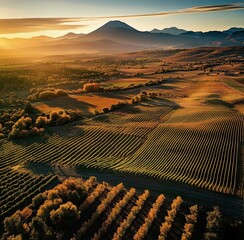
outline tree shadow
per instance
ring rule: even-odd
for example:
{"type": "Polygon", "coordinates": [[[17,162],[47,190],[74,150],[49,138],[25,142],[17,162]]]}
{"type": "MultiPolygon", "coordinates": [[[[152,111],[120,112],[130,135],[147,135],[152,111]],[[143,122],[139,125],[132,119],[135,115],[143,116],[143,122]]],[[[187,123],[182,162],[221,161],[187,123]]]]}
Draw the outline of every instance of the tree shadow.
{"type": "Polygon", "coordinates": [[[86,115],[91,115],[92,113],[89,109],[97,107],[96,105],[83,101],[81,101],[75,98],[73,98],[69,96],[64,96],[66,97],[61,97],[48,101],[42,102],[45,104],[50,107],[58,107],[64,109],[70,109],[74,110],[78,109],[82,111],[86,115]]]}
{"type": "Polygon", "coordinates": [[[152,86],[156,89],[168,90],[172,90],[177,88],[179,87],[171,86],[170,86],[162,84],[163,85],[152,86]]]}
{"type": "Polygon", "coordinates": [[[159,103],[163,106],[175,108],[180,108],[180,105],[179,105],[175,102],[168,99],[162,98],[158,98],[154,100],[156,103],[159,103]]]}
{"type": "Polygon", "coordinates": [[[206,101],[204,101],[208,104],[213,105],[222,106],[230,108],[234,108],[234,105],[226,102],[220,99],[210,99],[206,101]]]}
{"type": "Polygon", "coordinates": [[[39,143],[44,144],[48,142],[48,139],[49,135],[48,137],[45,133],[44,135],[35,136],[31,136],[26,138],[13,139],[12,142],[14,145],[18,145],[24,147],[28,147],[33,144],[35,143],[39,143]]]}
{"type": "Polygon", "coordinates": [[[180,108],[180,107],[177,103],[167,99],[163,98],[156,98],[152,99],[149,99],[146,101],[141,102],[137,103],[135,104],[137,105],[132,105],[136,107],[140,106],[145,107],[159,107],[157,106],[163,107],[180,108]]]}
{"type": "Polygon", "coordinates": [[[171,83],[176,83],[181,82],[186,80],[179,78],[169,78],[165,80],[164,80],[162,84],[169,84],[167,83],[173,84],[171,83]]]}
{"type": "Polygon", "coordinates": [[[43,175],[51,174],[55,174],[55,169],[51,165],[44,163],[46,164],[42,163],[32,163],[30,162],[23,166],[27,169],[31,171],[35,174],[45,174],[43,175]]]}
{"type": "Polygon", "coordinates": [[[220,95],[216,94],[211,94],[206,97],[208,98],[216,98],[214,99],[219,98],[220,98],[220,95]]]}
{"type": "Polygon", "coordinates": [[[126,96],[125,94],[121,93],[121,91],[125,91],[127,90],[122,90],[120,91],[110,92],[98,94],[99,95],[103,97],[110,98],[114,98],[122,101],[126,101],[130,100],[130,97],[126,96]]]}

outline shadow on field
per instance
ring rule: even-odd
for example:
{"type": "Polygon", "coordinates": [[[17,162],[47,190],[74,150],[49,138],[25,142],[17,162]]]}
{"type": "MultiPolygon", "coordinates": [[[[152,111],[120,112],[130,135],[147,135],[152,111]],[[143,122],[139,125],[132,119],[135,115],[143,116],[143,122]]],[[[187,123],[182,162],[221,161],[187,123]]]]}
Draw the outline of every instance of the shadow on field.
{"type": "Polygon", "coordinates": [[[172,83],[170,84],[174,83],[178,83],[186,80],[179,78],[168,78],[170,79],[165,79],[167,80],[163,81],[163,84],[172,83]]]}
{"type": "Polygon", "coordinates": [[[176,108],[180,108],[180,106],[175,102],[168,99],[163,99],[165,98],[161,99],[157,99],[157,102],[159,102],[164,106],[176,108]]]}
{"type": "Polygon", "coordinates": [[[32,144],[35,143],[41,143],[43,144],[48,142],[48,137],[45,135],[41,135],[39,136],[34,136],[26,138],[14,139],[13,138],[12,143],[23,147],[27,147],[32,144]]]}
{"type": "Polygon", "coordinates": [[[216,94],[211,94],[206,97],[208,98],[220,98],[220,95],[216,94]]]}
{"type": "Polygon", "coordinates": [[[176,89],[179,87],[171,86],[170,86],[162,84],[162,85],[151,86],[154,87],[152,88],[163,90],[171,90],[176,89]]]}
{"type": "Polygon", "coordinates": [[[211,105],[222,106],[230,108],[234,108],[234,105],[226,102],[220,99],[210,99],[206,101],[206,103],[211,105]]]}
{"type": "Polygon", "coordinates": [[[139,103],[138,106],[148,106],[153,107],[157,106],[164,107],[170,107],[175,109],[176,108],[180,108],[180,106],[175,102],[168,99],[162,98],[154,98],[156,99],[146,101],[144,102],[139,103]]]}
{"type": "Polygon", "coordinates": [[[53,99],[49,101],[43,102],[44,103],[50,107],[59,107],[63,109],[79,109],[83,111],[85,115],[86,114],[90,114],[92,113],[88,110],[91,108],[95,108],[96,106],[87,102],[81,101],[78,100],[69,96],[64,96],[66,97],[61,97],[54,99],[53,99]]]}
{"type": "Polygon", "coordinates": [[[129,101],[131,98],[127,96],[124,95],[126,94],[121,94],[121,91],[116,92],[116,91],[112,93],[110,93],[110,92],[98,94],[98,95],[103,96],[107,98],[118,98],[118,100],[125,101],[129,101]]]}
{"type": "Polygon", "coordinates": [[[204,189],[174,181],[168,181],[150,177],[147,177],[140,175],[129,174],[110,170],[89,169],[83,166],[78,167],[58,166],[60,165],[52,166],[47,164],[35,163],[29,163],[25,165],[24,164],[23,168],[31,171],[36,174],[57,174],[59,178],[64,179],[68,177],[81,177],[85,180],[91,176],[97,177],[98,181],[105,181],[113,185],[123,182],[126,188],[136,187],[138,193],[141,193],[147,188],[153,196],[163,193],[170,202],[176,196],[181,196],[186,204],[192,205],[197,204],[201,205],[205,207],[211,207],[215,205],[219,206],[221,211],[229,216],[241,218],[243,213],[239,210],[242,208],[243,201],[239,198],[234,196],[228,195],[221,193],[214,192],[204,189]]]}
{"type": "Polygon", "coordinates": [[[28,163],[23,167],[31,171],[35,174],[39,174],[37,175],[44,174],[44,175],[51,174],[55,174],[55,170],[54,169],[51,165],[47,164],[35,163],[28,163]]]}

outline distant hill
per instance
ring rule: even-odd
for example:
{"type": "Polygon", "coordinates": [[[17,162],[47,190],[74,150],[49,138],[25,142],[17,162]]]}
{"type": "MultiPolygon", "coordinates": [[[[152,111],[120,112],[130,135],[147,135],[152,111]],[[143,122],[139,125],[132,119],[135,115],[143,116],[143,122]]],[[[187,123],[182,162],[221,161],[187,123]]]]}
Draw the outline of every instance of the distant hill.
{"type": "Polygon", "coordinates": [[[232,33],[230,37],[230,40],[234,40],[238,42],[241,42],[241,40],[243,44],[244,38],[244,31],[236,31],[232,33]]]}
{"type": "Polygon", "coordinates": [[[62,36],[58,37],[58,39],[72,39],[77,38],[84,35],[83,33],[78,34],[71,32],[68,33],[62,36]]]}
{"type": "Polygon", "coordinates": [[[187,32],[187,31],[183,29],[179,29],[176,27],[171,27],[169,28],[165,28],[161,30],[157,29],[156,28],[151,31],[151,33],[165,33],[175,35],[177,35],[187,32]]]}
{"type": "Polygon", "coordinates": [[[70,53],[75,54],[83,52],[91,53],[106,53],[111,54],[119,52],[128,52],[142,50],[169,49],[177,49],[203,47],[228,46],[244,46],[244,33],[243,28],[237,28],[233,27],[225,31],[217,31],[201,32],[187,31],[183,29],[179,29],[175,27],[167,28],[160,30],[155,29],[150,32],[144,31],[140,31],[121,21],[110,21],[94,31],[88,34],[79,34],[70,32],[61,37],[55,38],[44,36],[40,36],[28,39],[12,39],[2,38],[1,42],[5,44],[0,45],[0,51],[6,53],[9,51],[13,51],[18,50],[18,53],[26,54],[27,53],[46,54],[50,55],[55,54],[70,53]]]}
{"type": "Polygon", "coordinates": [[[224,31],[223,32],[227,34],[231,34],[238,31],[244,31],[244,28],[240,27],[233,27],[229,29],[224,31]]]}

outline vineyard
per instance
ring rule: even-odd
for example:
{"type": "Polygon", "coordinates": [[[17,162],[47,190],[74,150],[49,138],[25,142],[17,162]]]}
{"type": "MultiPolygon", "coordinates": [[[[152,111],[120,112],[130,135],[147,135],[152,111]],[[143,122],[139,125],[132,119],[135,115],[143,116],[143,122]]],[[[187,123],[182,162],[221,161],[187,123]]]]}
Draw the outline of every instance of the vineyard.
{"type": "Polygon", "coordinates": [[[224,232],[223,225],[223,220],[219,210],[216,206],[212,210],[206,211],[196,205],[191,206],[184,204],[183,199],[178,196],[172,200],[167,200],[163,194],[156,197],[150,195],[148,189],[139,194],[135,188],[125,189],[122,183],[115,186],[111,186],[105,182],[99,183],[93,176],[86,180],[80,178],[72,179],[67,179],[62,183],[51,189],[35,195],[32,200],[32,204],[22,210],[16,211],[12,216],[5,218],[3,239],[10,239],[9,236],[21,239],[91,239],[95,240],[102,239],[109,239],[113,240],[126,239],[132,239],[136,240],[143,239],[180,239],[184,240],[189,239],[218,239],[223,236],[227,239],[224,232]],[[200,219],[202,224],[197,224],[200,219]]]}
{"type": "Polygon", "coordinates": [[[123,172],[141,174],[162,179],[173,180],[224,193],[242,196],[243,192],[240,186],[238,171],[240,160],[241,144],[244,140],[243,125],[244,119],[242,115],[235,111],[221,107],[205,106],[198,109],[194,108],[176,109],[169,107],[160,106],[150,103],[146,105],[125,108],[120,111],[99,115],[80,124],[72,124],[56,128],[45,138],[39,141],[23,144],[7,141],[0,146],[1,150],[0,166],[5,167],[27,162],[81,166],[89,168],[110,169],[123,172]]]}
{"type": "Polygon", "coordinates": [[[195,185],[202,188],[207,188],[214,191],[232,194],[238,194],[238,167],[240,163],[240,158],[241,144],[244,139],[244,117],[236,112],[222,108],[205,107],[200,109],[180,109],[174,112],[167,121],[158,125],[148,136],[147,141],[132,155],[115,167],[116,170],[143,174],[164,179],[168,179],[195,185]]]}
{"type": "MultiPolygon", "coordinates": [[[[0,180],[1,184],[0,189],[0,222],[2,223],[3,219],[8,216],[15,211],[20,208],[31,202],[32,197],[53,185],[58,183],[59,181],[56,176],[49,175],[45,176],[41,175],[36,175],[26,172],[21,172],[17,170],[14,170],[10,168],[1,169],[0,180]]],[[[0,228],[2,227],[0,224],[0,228]]]]}
{"type": "MultiPolygon", "coordinates": [[[[96,35],[113,34],[103,28],[87,36],[72,32],[56,38],[45,37],[35,37],[23,40],[23,47],[36,40],[33,49],[41,42],[44,53],[21,57],[22,53],[14,52],[1,57],[0,70],[0,240],[181,240],[244,240],[244,175],[244,98],[243,65],[244,47],[222,47],[228,42],[224,34],[236,43],[241,31],[234,27],[223,32],[189,33],[179,34],[179,40],[191,35],[188,41],[198,43],[201,36],[225,38],[220,46],[189,49],[155,49],[111,54],[115,50],[106,51],[109,46],[101,47],[107,39],[97,39],[96,35]],[[99,54],[93,49],[75,54],[71,53],[52,56],[51,47],[58,48],[57,41],[72,42],[72,50],[79,46],[79,41],[85,41],[88,36],[94,38],[93,44],[107,52],[99,54]],[[44,57],[47,50],[49,56],[44,57]]],[[[134,30],[125,26],[116,28],[121,25],[116,21],[115,28],[135,35],[134,30]]],[[[53,25],[66,28],[72,26],[72,22],[65,27],[60,20],[54,20],[53,25]]],[[[141,36],[145,36],[149,45],[149,35],[157,35],[145,31],[141,36]]],[[[116,49],[120,39],[107,44],[116,49]]],[[[40,21],[21,19],[38,25],[40,21]]],[[[12,43],[17,46],[20,39],[11,39],[12,43]]],[[[167,34],[166,40],[173,37],[178,35],[167,34]]],[[[133,45],[121,44],[132,49],[133,45]]],[[[154,46],[160,40],[155,38],[154,46]]],[[[68,51],[66,43],[64,51],[68,51]]]]}
{"type": "Polygon", "coordinates": [[[129,114],[117,112],[117,113],[101,115],[84,125],[67,126],[57,128],[54,132],[41,142],[37,141],[33,143],[24,145],[13,142],[7,142],[0,146],[1,150],[0,167],[14,165],[21,162],[31,162],[74,165],[83,165],[89,167],[109,168],[113,166],[114,162],[133,153],[145,141],[146,135],[154,129],[159,123],[161,119],[171,111],[171,108],[165,107],[142,107],[139,113],[129,114]],[[114,123],[118,120],[117,124],[114,123]]]}

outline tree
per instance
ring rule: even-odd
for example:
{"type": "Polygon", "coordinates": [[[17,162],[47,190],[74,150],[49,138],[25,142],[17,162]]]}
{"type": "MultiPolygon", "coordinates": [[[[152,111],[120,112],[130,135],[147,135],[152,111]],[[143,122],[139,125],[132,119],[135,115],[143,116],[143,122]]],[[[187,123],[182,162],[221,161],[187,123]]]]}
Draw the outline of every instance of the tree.
{"type": "Polygon", "coordinates": [[[52,123],[56,121],[58,118],[59,117],[59,113],[54,111],[55,112],[51,112],[50,115],[50,122],[52,122],[52,123]]]}
{"type": "Polygon", "coordinates": [[[32,203],[33,207],[37,210],[45,201],[47,198],[45,194],[43,193],[39,193],[39,194],[34,197],[33,196],[32,203]]]}
{"type": "Polygon", "coordinates": [[[97,92],[99,89],[99,84],[97,83],[86,83],[88,84],[84,84],[83,89],[84,91],[89,92],[97,92]]]}
{"type": "Polygon", "coordinates": [[[69,201],[69,202],[66,203],[61,205],[60,206],[57,210],[52,210],[50,214],[50,217],[52,224],[63,229],[66,229],[70,227],[78,220],[79,216],[79,214],[77,208],[73,203],[69,201]]]}
{"type": "Polygon", "coordinates": [[[31,230],[30,239],[37,240],[43,240],[54,239],[54,238],[50,230],[43,220],[39,217],[35,217],[31,220],[33,221],[30,223],[31,230]]]}
{"type": "Polygon", "coordinates": [[[24,112],[27,113],[33,113],[34,111],[34,109],[31,103],[30,102],[26,102],[25,106],[24,107],[24,112]]]}
{"type": "Polygon", "coordinates": [[[40,128],[41,127],[45,127],[48,123],[48,118],[45,116],[38,116],[36,120],[36,126],[40,128]]]}
{"type": "Polygon", "coordinates": [[[204,235],[204,239],[206,240],[210,240],[219,239],[219,235],[221,223],[221,219],[222,217],[218,207],[214,207],[213,210],[213,211],[207,213],[207,216],[206,221],[207,219],[206,233],[204,235]]]}
{"type": "Polygon", "coordinates": [[[50,217],[50,213],[53,209],[57,209],[62,203],[63,202],[62,199],[58,198],[57,198],[53,200],[46,200],[43,205],[41,205],[37,212],[37,216],[38,216],[44,220],[44,221],[48,221],[50,217]]]}
{"type": "Polygon", "coordinates": [[[20,234],[23,236],[24,236],[28,235],[29,229],[28,225],[26,224],[28,219],[30,218],[32,214],[32,210],[30,208],[26,207],[21,211],[19,210],[9,217],[5,218],[4,223],[4,228],[7,235],[16,235],[20,234]]]}
{"type": "Polygon", "coordinates": [[[13,235],[10,236],[6,239],[9,240],[22,240],[23,239],[21,235],[19,234],[20,235],[15,235],[17,236],[13,235]]]}

